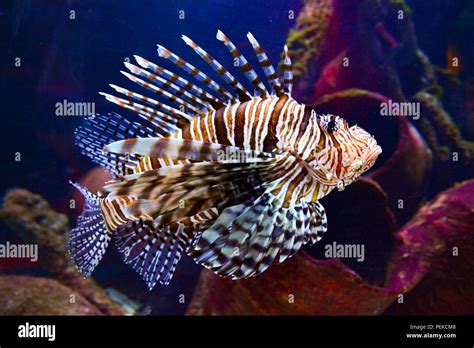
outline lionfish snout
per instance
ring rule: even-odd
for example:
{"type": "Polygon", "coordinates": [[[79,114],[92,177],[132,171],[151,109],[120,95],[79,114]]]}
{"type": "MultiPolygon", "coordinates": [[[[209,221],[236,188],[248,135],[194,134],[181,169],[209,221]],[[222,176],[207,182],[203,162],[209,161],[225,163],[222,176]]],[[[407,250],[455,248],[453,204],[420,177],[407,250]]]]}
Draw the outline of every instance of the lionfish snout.
{"type": "Polygon", "coordinates": [[[378,145],[375,142],[375,146],[371,147],[369,150],[367,156],[366,154],[367,159],[366,160],[367,164],[367,168],[366,170],[370,169],[375,163],[375,162],[378,157],[382,152],[382,148],[378,145]]]}
{"type": "Polygon", "coordinates": [[[346,151],[344,155],[343,168],[344,168],[341,172],[338,188],[340,190],[358,180],[360,176],[374,165],[377,158],[382,152],[382,148],[377,143],[377,142],[373,136],[365,130],[358,126],[354,125],[348,129],[349,133],[348,140],[345,147],[346,151]]]}
{"type": "Polygon", "coordinates": [[[357,125],[353,125],[349,130],[351,137],[352,148],[357,151],[351,151],[352,154],[356,154],[350,162],[350,164],[346,173],[346,178],[348,182],[354,182],[365,172],[371,168],[375,163],[378,157],[382,152],[382,148],[377,143],[374,137],[369,133],[357,125]]]}

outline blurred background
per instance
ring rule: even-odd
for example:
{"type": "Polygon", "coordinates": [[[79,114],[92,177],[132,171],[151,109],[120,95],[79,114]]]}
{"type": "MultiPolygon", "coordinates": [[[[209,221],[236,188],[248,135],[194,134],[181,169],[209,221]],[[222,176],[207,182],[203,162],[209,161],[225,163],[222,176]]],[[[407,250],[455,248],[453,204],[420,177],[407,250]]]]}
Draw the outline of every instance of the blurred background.
{"type": "MultiPolygon", "coordinates": [[[[52,208],[40,206],[51,223],[61,218],[53,212],[65,214],[70,221],[58,227],[58,231],[67,230],[81,210],[81,206],[70,208],[70,198],[78,198],[68,181],[80,181],[98,189],[103,175],[74,145],[73,132],[83,121],[80,117],[55,116],[55,104],[63,101],[94,102],[96,112],[126,112],[105,101],[97,92],[109,90],[108,83],[123,83],[126,79],[120,73],[124,60],[136,54],[158,63],[156,44],[161,44],[206,71],[204,65],[179,37],[188,35],[228,67],[233,65],[227,49],[214,37],[218,28],[226,33],[243,52],[255,61],[246,33],[253,32],[275,66],[280,61],[283,45],[288,44],[297,68],[295,94],[299,100],[367,126],[381,143],[385,151],[368,182],[325,202],[331,228],[327,241],[364,243],[371,252],[363,264],[348,260],[331,267],[352,269],[380,291],[381,301],[369,308],[375,313],[400,313],[392,306],[397,294],[410,290],[425,276],[417,269],[409,283],[395,286],[393,270],[402,266],[393,264],[398,249],[395,235],[422,207],[440,192],[472,176],[471,145],[474,136],[472,75],[474,6],[472,1],[431,0],[381,1],[274,0],[270,1],[146,1],[63,1],[3,0],[0,5],[0,82],[2,106],[2,172],[0,192],[3,198],[14,188],[22,188],[41,196],[52,208]],[[420,102],[422,106],[421,120],[400,121],[375,117],[381,96],[394,99],[420,102]],[[403,138],[413,138],[401,164],[386,169],[391,158],[402,151],[403,138]],[[404,167],[416,174],[397,195],[396,178],[403,178],[398,169],[404,167]],[[341,55],[350,57],[353,71],[342,73],[334,67],[334,60],[341,55]],[[378,94],[353,97],[358,93],[334,97],[335,92],[354,88],[378,94]],[[461,165],[451,159],[455,151],[459,154],[461,165]],[[397,210],[401,198],[406,205],[405,211],[397,210]],[[433,109],[435,101],[443,105],[442,111],[433,109]],[[401,9],[405,18],[396,22],[401,9]],[[452,64],[454,58],[459,58],[459,65],[452,64]],[[411,166],[413,159],[422,167],[411,166]],[[21,161],[14,160],[19,152],[21,161]]],[[[137,274],[122,262],[117,252],[111,247],[93,275],[100,289],[109,289],[102,301],[86,290],[90,284],[69,282],[64,275],[56,277],[64,284],[79,292],[98,309],[97,314],[123,314],[123,309],[102,305],[110,299],[133,308],[126,313],[175,315],[190,314],[329,314],[324,307],[310,312],[287,309],[269,311],[246,304],[229,311],[219,301],[219,285],[212,300],[205,287],[195,292],[202,268],[186,257],[181,261],[170,287],[157,286],[151,293],[137,274]]],[[[5,208],[0,226],[0,241],[40,240],[28,234],[32,226],[15,220],[27,215],[17,206],[13,211],[5,208]]],[[[23,275],[46,278],[62,272],[23,260],[0,260],[0,271],[4,276],[23,275]]],[[[267,300],[225,283],[221,291],[236,294],[233,301],[249,302],[247,296],[262,304],[267,300]]],[[[324,259],[323,249],[309,246],[304,253],[307,259],[324,259]]],[[[333,314],[360,314],[365,312],[349,305],[333,314]]],[[[22,204],[31,197],[24,192],[15,204],[22,204]]],[[[298,271],[305,267],[292,261],[298,271]]],[[[291,271],[277,268],[284,275],[291,271]]],[[[20,310],[15,306],[7,315],[20,310]]],[[[444,311],[455,310],[450,304],[444,311]]]]}

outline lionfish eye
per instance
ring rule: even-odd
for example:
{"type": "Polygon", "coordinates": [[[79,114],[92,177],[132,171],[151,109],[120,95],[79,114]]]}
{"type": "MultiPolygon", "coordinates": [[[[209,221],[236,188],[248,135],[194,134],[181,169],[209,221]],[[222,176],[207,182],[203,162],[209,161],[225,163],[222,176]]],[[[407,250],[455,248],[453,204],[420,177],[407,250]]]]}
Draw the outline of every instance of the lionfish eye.
{"type": "Polygon", "coordinates": [[[336,122],[333,120],[332,120],[327,123],[327,128],[328,132],[332,132],[336,130],[336,122]]]}

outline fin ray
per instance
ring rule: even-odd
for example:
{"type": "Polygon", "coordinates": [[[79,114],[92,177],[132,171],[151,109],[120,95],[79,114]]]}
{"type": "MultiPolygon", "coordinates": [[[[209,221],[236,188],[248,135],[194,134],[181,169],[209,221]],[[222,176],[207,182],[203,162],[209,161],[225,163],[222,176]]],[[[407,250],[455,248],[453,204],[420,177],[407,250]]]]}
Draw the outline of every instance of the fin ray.
{"type": "Polygon", "coordinates": [[[182,35],[182,38],[188,46],[190,46],[214,71],[235,91],[239,98],[239,101],[243,102],[251,99],[252,97],[249,93],[234,76],[225,69],[220,63],[193,41],[185,35],[182,35]]]}
{"type": "Polygon", "coordinates": [[[181,68],[186,72],[205,85],[213,90],[219,95],[219,99],[225,103],[233,103],[237,101],[232,94],[217,83],[205,74],[198,69],[164,47],[159,44],[157,51],[159,56],[166,59],[170,60],[172,63],[181,68]]]}
{"type": "Polygon", "coordinates": [[[234,58],[239,60],[239,66],[249,82],[251,83],[254,89],[254,95],[261,97],[266,99],[268,92],[257,74],[247,60],[225,34],[218,29],[217,36],[216,36],[218,40],[222,41],[234,58]]]}
{"type": "Polygon", "coordinates": [[[93,271],[100,261],[105,253],[106,249],[111,238],[111,235],[102,219],[100,206],[97,197],[78,184],[69,182],[82,193],[85,199],[85,205],[82,213],[78,218],[76,227],[71,230],[67,244],[68,252],[77,270],[85,276],[90,276],[93,271]]]}
{"type": "Polygon", "coordinates": [[[288,48],[285,44],[284,49],[284,57],[285,55],[283,66],[283,87],[289,96],[291,96],[292,91],[293,87],[293,75],[292,70],[291,59],[288,52],[288,48]]]}
{"type": "Polygon", "coordinates": [[[272,92],[274,92],[279,96],[283,95],[282,89],[274,68],[267,56],[253,35],[250,32],[246,35],[251,44],[257,56],[260,65],[262,69],[271,88],[272,92]]]}
{"type": "Polygon", "coordinates": [[[149,290],[153,289],[157,282],[167,286],[172,278],[177,265],[190,242],[191,238],[189,229],[182,223],[165,226],[156,226],[150,221],[137,220],[119,228],[114,238],[116,245],[124,260],[124,262],[131,266],[136,272],[140,274],[146,283],[149,290]]]}
{"type": "MultiPolygon", "coordinates": [[[[204,90],[180,76],[145,59],[139,56],[135,55],[134,57],[137,63],[143,68],[153,71],[157,76],[161,76],[170,82],[174,82],[181,87],[197,97],[199,97],[206,101],[216,110],[225,105],[223,102],[213,95],[208,92],[204,90]]],[[[150,76],[152,79],[153,77],[151,74],[150,76]]]]}

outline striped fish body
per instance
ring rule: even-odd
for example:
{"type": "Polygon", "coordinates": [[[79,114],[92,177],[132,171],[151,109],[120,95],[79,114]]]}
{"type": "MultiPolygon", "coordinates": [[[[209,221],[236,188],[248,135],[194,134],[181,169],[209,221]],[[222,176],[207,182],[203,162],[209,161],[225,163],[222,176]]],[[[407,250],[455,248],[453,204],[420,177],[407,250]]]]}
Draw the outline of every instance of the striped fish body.
{"type": "MultiPolygon", "coordinates": [[[[306,106],[297,103],[294,99],[285,95],[280,96],[273,96],[263,99],[259,97],[253,97],[249,100],[242,102],[237,102],[206,113],[200,117],[192,119],[190,123],[185,125],[170,136],[170,138],[192,140],[234,146],[248,150],[270,152],[275,150],[280,139],[287,139],[284,135],[276,135],[278,123],[292,124],[293,128],[298,125],[297,121],[306,106]]],[[[152,170],[164,165],[182,163],[178,161],[170,162],[161,161],[157,158],[146,157],[134,172],[152,170]]],[[[286,129],[287,133],[294,133],[297,129],[286,129]]]]}
{"type": "MultiPolygon", "coordinates": [[[[306,162],[322,162],[329,166],[322,175],[321,172],[304,170],[292,181],[289,190],[289,194],[294,192],[295,187],[303,185],[293,199],[287,196],[284,202],[286,206],[303,198],[311,202],[319,200],[331,192],[334,188],[338,187],[338,183],[327,178],[326,173],[335,172],[334,178],[339,177],[343,168],[343,157],[341,153],[341,146],[345,146],[345,157],[353,157],[360,156],[364,143],[355,142],[351,145],[347,138],[342,141],[333,135],[325,131],[321,125],[332,121],[340,123],[340,127],[348,131],[347,124],[338,117],[330,115],[317,115],[315,111],[306,105],[299,103],[290,96],[284,94],[280,96],[270,96],[264,99],[260,97],[254,97],[244,102],[237,102],[210,112],[201,117],[195,118],[170,137],[174,138],[199,141],[233,146],[247,150],[267,152],[288,151],[297,154],[298,158],[306,162]]],[[[164,165],[178,164],[183,162],[151,158],[146,156],[137,167],[136,172],[152,170],[164,165]]],[[[230,154],[223,155],[239,157],[240,153],[230,154]]]]}
{"type": "MultiPolygon", "coordinates": [[[[300,127],[302,123],[309,125],[309,113],[303,114],[306,106],[299,104],[292,98],[286,95],[269,97],[265,99],[254,97],[244,102],[237,102],[231,105],[210,112],[199,118],[194,118],[191,123],[186,125],[171,136],[171,138],[199,141],[236,146],[247,150],[270,152],[277,148],[278,143],[288,142],[292,139],[300,140],[309,127],[300,127]]],[[[127,208],[138,199],[137,197],[122,196],[115,198],[100,198],[99,200],[104,220],[109,231],[114,231],[124,224],[141,219],[143,215],[135,216],[127,213],[127,208]]],[[[285,207],[291,203],[291,193],[299,193],[292,200],[297,201],[303,198],[303,192],[310,201],[315,201],[328,193],[329,187],[327,191],[322,190],[308,196],[309,185],[313,184],[313,192],[320,187],[319,182],[312,179],[303,172],[293,180],[288,189],[288,196],[284,198],[285,207]],[[298,185],[303,186],[298,190],[294,190],[298,185]]],[[[134,169],[134,173],[147,172],[165,166],[182,164],[186,161],[164,159],[155,157],[145,156],[134,169]]],[[[191,222],[194,229],[205,221],[216,219],[218,212],[215,208],[195,215],[191,222]]],[[[232,159],[234,157],[240,160],[245,159],[245,153],[228,153],[222,152],[223,157],[232,159]]],[[[307,146],[299,146],[303,149],[310,148],[307,146]]],[[[145,217],[152,220],[152,216],[145,217]]],[[[295,144],[301,144],[298,140],[295,144]]]]}
{"type": "Polygon", "coordinates": [[[264,99],[258,97],[254,97],[247,101],[243,102],[238,102],[211,112],[200,118],[193,119],[192,123],[184,128],[181,135],[185,139],[202,141],[235,146],[249,150],[253,150],[269,152],[273,151],[276,147],[278,140],[275,136],[278,121],[287,118],[297,118],[297,114],[302,107],[293,99],[285,95],[279,97],[275,96],[264,99]],[[291,112],[287,107],[292,104],[291,112]]]}
{"type": "Polygon", "coordinates": [[[68,241],[70,254],[78,270],[85,275],[90,275],[104,254],[109,241],[113,240],[124,260],[141,275],[151,290],[157,283],[168,284],[182,255],[187,253],[198,263],[219,275],[236,279],[252,277],[262,273],[275,262],[282,262],[296,253],[302,245],[319,241],[327,230],[325,211],[318,200],[336,188],[342,190],[372,166],[381,150],[374,138],[358,126],[349,127],[342,118],[332,115],[319,115],[310,107],[299,103],[291,97],[292,83],[291,62],[286,47],[282,77],[278,77],[266,55],[252,35],[248,36],[264,74],[268,89],[246,59],[220,30],[216,36],[229,50],[253,88],[252,94],[215,59],[190,39],[183,36],[184,41],[206,62],[225,83],[227,88],[162,46],[158,46],[158,55],[174,64],[195,79],[194,83],[141,57],[135,56],[138,66],[125,62],[128,72],[121,72],[131,81],[158,96],[160,100],[114,85],[109,85],[123,97],[100,92],[106,99],[137,114],[135,120],[116,114],[98,115],[85,127],[79,127],[76,132],[77,143],[85,154],[110,171],[114,178],[96,195],[74,184],[86,197],[86,205],[68,241]]]}

